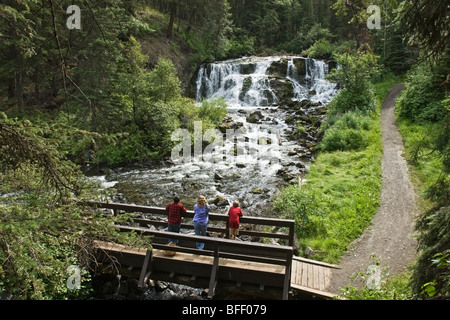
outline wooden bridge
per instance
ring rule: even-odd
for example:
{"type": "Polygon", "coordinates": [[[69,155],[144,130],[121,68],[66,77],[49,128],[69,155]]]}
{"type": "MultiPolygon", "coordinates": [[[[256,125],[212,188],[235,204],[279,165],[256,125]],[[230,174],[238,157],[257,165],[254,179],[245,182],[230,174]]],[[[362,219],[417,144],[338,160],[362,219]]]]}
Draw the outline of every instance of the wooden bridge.
{"type": "MultiPolygon", "coordinates": [[[[167,227],[167,214],[166,209],[143,206],[113,203],[92,203],[99,208],[109,209],[114,216],[125,212],[138,214],[131,225],[117,225],[118,230],[122,232],[134,232],[152,236],[151,249],[131,247],[107,242],[96,242],[99,261],[104,261],[106,265],[111,263],[111,257],[124,268],[138,270],[139,286],[143,287],[149,279],[167,281],[197,287],[208,288],[208,297],[212,298],[218,285],[234,287],[238,290],[243,287],[253,286],[263,296],[262,292],[279,292],[281,299],[288,299],[290,291],[299,291],[321,298],[330,298],[334,296],[327,292],[332,270],[336,266],[294,256],[293,246],[294,240],[294,220],[277,219],[245,216],[240,218],[241,225],[240,234],[260,238],[276,238],[284,241],[286,245],[270,244],[256,242],[229,240],[228,216],[224,214],[210,213],[210,221],[207,232],[218,236],[203,237],[191,234],[170,232],[157,230],[158,227],[167,227]],[[168,238],[178,240],[178,247],[168,246],[168,238]],[[195,242],[202,242],[206,245],[203,250],[196,249],[195,242]],[[176,252],[168,256],[167,251],[176,252]],[[277,228],[275,233],[269,229],[277,228]]],[[[182,223],[182,232],[193,228],[193,224],[182,223]]],[[[194,212],[188,211],[187,217],[192,219],[194,212]]]]}

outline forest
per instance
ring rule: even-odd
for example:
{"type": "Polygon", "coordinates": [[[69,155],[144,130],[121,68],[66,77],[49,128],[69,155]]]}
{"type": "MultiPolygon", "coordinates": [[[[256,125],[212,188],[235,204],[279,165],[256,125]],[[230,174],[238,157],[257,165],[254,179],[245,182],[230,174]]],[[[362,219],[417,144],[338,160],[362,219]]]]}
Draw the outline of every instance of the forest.
{"type": "MultiPolygon", "coordinates": [[[[317,258],[334,264],[345,251],[347,244],[362,232],[376,209],[378,199],[367,199],[366,194],[379,192],[380,137],[377,128],[380,104],[392,84],[403,82],[405,87],[398,102],[396,115],[421,201],[421,212],[416,225],[419,240],[418,257],[402,286],[402,299],[448,299],[450,294],[450,29],[450,6],[447,1],[408,0],[114,0],[4,0],[0,7],[0,294],[15,299],[90,299],[92,292],[92,277],[87,267],[82,271],[82,290],[70,290],[66,284],[68,265],[87,266],[93,250],[92,243],[96,239],[147,245],[150,241],[135,234],[120,234],[85,202],[92,199],[104,199],[108,194],[84,176],[82,169],[88,165],[113,168],[138,163],[151,165],[169,157],[174,144],[170,134],[180,128],[194,132],[194,121],[202,121],[203,131],[220,126],[228,111],[224,99],[196,101],[194,89],[197,72],[202,64],[246,56],[294,55],[334,62],[338,67],[327,78],[339,86],[340,92],[327,107],[326,119],[318,131],[321,141],[315,150],[319,155],[315,168],[345,162],[345,157],[362,152],[348,171],[372,180],[360,185],[359,198],[351,199],[368,213],[359,230],[339,225],[349,231],[343,243],[332,231],[335,211],[346,204],[337,200],[321,200],[321,189],[286,187],[274,201],[274,210],[295,221],[298,238],[326,254],[317,258]],[[374,13],[366,8],[377,5],[381,24],[376,27],[369,25],[374,13]]],[[[388,287],[375,294],[368,289],[356,297],[360,299],[393,299],[395,288],[388,287]]]]}

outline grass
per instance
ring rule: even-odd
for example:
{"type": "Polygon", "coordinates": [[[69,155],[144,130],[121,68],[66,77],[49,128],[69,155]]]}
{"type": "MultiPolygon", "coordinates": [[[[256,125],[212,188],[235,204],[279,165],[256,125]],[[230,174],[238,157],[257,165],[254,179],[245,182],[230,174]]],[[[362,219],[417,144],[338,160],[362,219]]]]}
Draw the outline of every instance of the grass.
{"type": "MultiPolygon", "coordinates": [[[[349,285],[341,290],[340,296],[346,299],[353,300],[412,300],[411,286],[410,283],[411,271],[406,271],[397,275],[389,276],[388,270],[381,268],[381,277],[380,286],[377,288],[369,288],[366,286],[363,288],[358,288],[353,286],[353,282],[349,285]]],[[[352,281],[354,281],[358,278],[364,282],[368,280],[369,275],[360,272],[352,281]]]]}
{"type": "MultiPolygon", "coordinates": [[[[381,185],[381,139],[375,139],[364,151],[352,152],[341,152],[321,153],[311,168],[307,178],[307,185],[302,192],[311,193],[318,202],[324,212],[321,223],[325,232],[317,233],[312,236],[304,238],[299,242],[319,252],[318,258],[331,263],[337,263],[350,242],[359,236],[370,223],[372,217],[377,210],[381,185]]],[[[379,125],[373,120],[373,132],[379,132],[379,125]]]]}
{"type": "Polygon", "coordinates": [[[414,184],[416,188],[421,196],[419,200],[423,210],[422,211],[426,210],[428,206],[427,202],[424,198],[424,192],[431,186],[435,184],[443,169],[442,160],[438,152],[433,152],[433,146],[437,136],[440,132],[442,127],[441,123],[422,122],[420,123],[414,122],[408,119],[401,118],[397,118],[397,124],[405,146],[405,151],[404,155],[411,166],[411,170],[414,184]]]}
{"type": "MultiPolygon", "coordinates": [[[[313,258],[330,263],[337,263],[352,241],[359,237],[370,224],[373,216],[378,209],[382,180],[381,166],[382,154],[381,127],[379,111],[383,101],[392,85],[400,80],[396,77],[391,76],[374,85],[374,89],[377,99],[377,112],[370,115],[352,114],[351,116],[368,124],[364,132],[367,146],[355,151],[344,151],[320,152],[315,160],[311,165],[304,186],[290,185],[281,192],[274,202],[275,207],[284,217],[296,220],[296,232],[302,250],[310,246],[316,253],[313,258]]],[[[328,130],[335,130],[331,126],[328,130]]]]}

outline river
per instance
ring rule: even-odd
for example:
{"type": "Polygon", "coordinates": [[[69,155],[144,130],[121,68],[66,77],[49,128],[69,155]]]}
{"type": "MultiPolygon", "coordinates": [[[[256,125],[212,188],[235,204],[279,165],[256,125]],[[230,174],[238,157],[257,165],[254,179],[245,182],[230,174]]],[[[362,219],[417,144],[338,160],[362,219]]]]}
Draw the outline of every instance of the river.
{"type": "Polygon", "coordinates": [[[249,57],[213,63],[201,66],[198,72],[196,84],[196,97],[197,101],[219,97],[224,97],[228,107],[228,115],[220,134],[216,133],[215,144],[211,144],[209,149],[184,159],[183,163],[164,161],[158,164],[131,166],[106,170],[100,174],[92,175],[91,179],[101,182],[103,188],[114,188],[118,193],[113,201],[125,201],[133,203],[161,207],[171,202],[174,195],[179,195],[185,207],[192,210],[196,197],[201,194],[206,196],[210,204],[214,202],[213,211],[225,213],[232,200],[239,200],[245,215],[270,215],[270,204],[273,198],[287,182],[296,182],[302,179],[308,170],[308,166],[312,158],[311,150],[317,141],[315,136],[319,125],[317,119],[323,116],[324,107],[337,92],[335,85],[324,79],[329,69],[327,62],[299,57],[274,57],[249,57]],[[293,139],[292,136],[299,130],[304,132],[296,135],[302,139],[293,139]]]}

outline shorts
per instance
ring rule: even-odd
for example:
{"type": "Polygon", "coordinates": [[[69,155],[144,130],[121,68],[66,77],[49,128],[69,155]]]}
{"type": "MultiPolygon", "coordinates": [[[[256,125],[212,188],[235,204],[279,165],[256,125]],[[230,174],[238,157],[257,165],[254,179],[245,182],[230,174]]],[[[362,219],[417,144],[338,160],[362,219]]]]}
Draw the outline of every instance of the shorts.
{"type": "Polygon", "coordinates": [[[239,229],[237,228],[229,228],[229,231],[230,235],[235,235],[235,236],[239,235],[239,229]]]}

